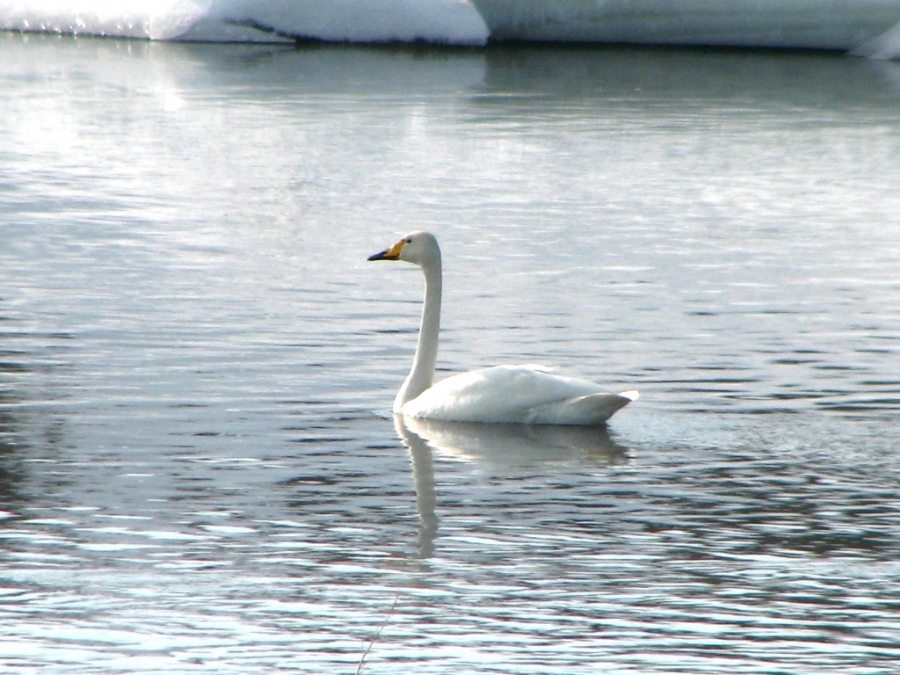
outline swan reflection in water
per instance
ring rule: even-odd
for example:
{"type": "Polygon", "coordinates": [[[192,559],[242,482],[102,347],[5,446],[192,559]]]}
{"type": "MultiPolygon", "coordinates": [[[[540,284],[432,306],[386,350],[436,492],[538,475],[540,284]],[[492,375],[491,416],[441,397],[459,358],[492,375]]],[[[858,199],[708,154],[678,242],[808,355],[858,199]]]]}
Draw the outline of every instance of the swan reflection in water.
{"type": "Polygon", "coordinates": [[[394,425],[398,435],[410,452],[417,508],[420,521],[418,550],[421,558],[432,556],[439,521],[436,511],[437,502],[435,485],[434,452],[445,457],[471,463],[490,473],[505,475],[534,471],[537,467],[566,463],[610,465],[626,461],[628,449],[613,440],[605,426],[585,427],[549,425],[489,424],[437,421],[394,415],[394,425]]]}

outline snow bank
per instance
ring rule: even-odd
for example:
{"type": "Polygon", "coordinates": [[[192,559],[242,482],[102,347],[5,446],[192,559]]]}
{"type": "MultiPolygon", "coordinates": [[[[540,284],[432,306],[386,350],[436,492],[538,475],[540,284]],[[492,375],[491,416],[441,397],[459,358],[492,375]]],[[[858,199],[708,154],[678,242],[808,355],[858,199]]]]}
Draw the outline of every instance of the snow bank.
{"type": "Polygon", "coordinates": [[[808,48],[842,50],[877,58],[900,58],[900,0],[625,0],[33,0],[0,2],[0,29],[167,40],[234,41],[282,41],[300,38],[357,42],[425,41],[444,44],[483,45],[489,39],[545,41],[715,45],[808,48]]]}

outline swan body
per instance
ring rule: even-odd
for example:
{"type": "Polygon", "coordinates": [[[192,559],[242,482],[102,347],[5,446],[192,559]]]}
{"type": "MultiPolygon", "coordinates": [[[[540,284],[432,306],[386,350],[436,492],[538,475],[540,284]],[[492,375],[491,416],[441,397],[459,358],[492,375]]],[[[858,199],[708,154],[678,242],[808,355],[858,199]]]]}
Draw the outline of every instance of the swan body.
{"type": "Polygon", "coordinates": [[[436,383],[415,398],[401,405],[397,412],[406,416],[446,421],[476,421],[480,422],[573,425],[602,424],[616,411],[636,398],[636,392],[617,395],[598,391],[598,387],[590,381],[557,375],[547,368],[530,365],[511,365],[485,368],[451,376],[436,383]]]}
{"type": "Polygon", "coordinates": [[[603,425],[617,410],[638,398],[637,392],[606,393],[591,381],[554,374],[549,368],[532,365],[495,366],[453,375],[433,384],[439,334],[442,281],[442,269],[440,249],[434,235],[418,231],[406,235],[388,249],[370,256],[369,260],[401,260],[420,265],[425,276],[425,300],[417,347],[411,370],[396,396],[393,407],[394,413],[409,417],[464,422],[571,425],[603,425]]]}

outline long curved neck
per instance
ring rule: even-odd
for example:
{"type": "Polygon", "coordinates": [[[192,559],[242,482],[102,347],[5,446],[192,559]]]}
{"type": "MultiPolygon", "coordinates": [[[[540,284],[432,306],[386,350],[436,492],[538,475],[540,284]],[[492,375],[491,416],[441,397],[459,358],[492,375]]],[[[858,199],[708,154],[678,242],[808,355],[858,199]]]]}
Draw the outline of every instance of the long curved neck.
{"type": "Polygon", "coordinates": [[[442,289],[442,270],[441,259],[438,257],[421,266],[425,276],[425,297],[417,347],[411,370],[395,398],[393,409],[397,413],[407,401],[413,400],[432,385],[437,355],[439,338],[442,289]]]}

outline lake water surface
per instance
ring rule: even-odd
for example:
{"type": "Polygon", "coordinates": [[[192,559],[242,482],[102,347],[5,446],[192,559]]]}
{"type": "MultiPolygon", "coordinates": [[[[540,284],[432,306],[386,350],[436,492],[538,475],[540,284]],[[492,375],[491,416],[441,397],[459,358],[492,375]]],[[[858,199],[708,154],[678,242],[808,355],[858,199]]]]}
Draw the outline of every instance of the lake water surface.
{"type": "Polygon", "coordinates": [[[164,44],[0,34],[0,669],[10,673],[356,673],[400,673],[894,673],[900,647],[900,66],[828,54],[533,46],[462,49],[164,44]],[[422,286],[416,268],[364,261],[410,229],[431,229],[443,242],[445,266],[444,328],[439,367],[450,372],[499,363],[538,362],[643,396],[599,431],[395,423],[389,408],[414,351],[422,286]]]}

